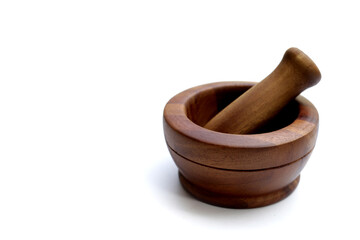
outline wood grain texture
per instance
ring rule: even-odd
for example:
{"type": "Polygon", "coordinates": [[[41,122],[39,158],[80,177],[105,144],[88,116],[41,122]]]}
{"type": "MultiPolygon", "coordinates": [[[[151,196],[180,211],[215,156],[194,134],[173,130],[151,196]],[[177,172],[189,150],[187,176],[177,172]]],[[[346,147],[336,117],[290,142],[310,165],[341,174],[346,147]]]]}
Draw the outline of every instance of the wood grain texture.
{"type": "Polygon", "coordinates": [[[262,81],[254,86],[236,99],[221,111],[214,116],[204,127],[218,132],[243,134],[252,133],[259,129],[280,112],[284,106],[306,89],[318,83],[321,77],[320,72],[314,62],[305,54],[297,48],[290,48],[284,55],[283,59],[274,71],[262,81]]]}
{"type": "Polygon", "coordinates": [[[300,179],[300,175],[293,181],[289,184],[282,188],[266,194],[258,195],[224,195],[211,192],[194,184],[189,181],[179,172],[179,179],[184,189],[189,193],[198,199],[206,203],[221,207],[242,209],[247,208],[254,208],[266,206],[277,202],[282,200],[291,194],[295,190],[298,185],[300,179]]]}
{"type": "Polygon", "coordinates": [[[208,84],[189,89],[173,97],[166,105],[164,111],[164,132],[167,144],[174,150],[186,158],[201,164],[217,168],[237,170],[254,170],[282,166],[301,158],[314,148],[318,129],[318,114],[316,108],[307,100],[300,96],[292,104],[289,111],[286,107],[284,112],[263,128],[265,132],[253,134],[230,134],[212,131],[202,126],[228,103],[255,84],[248,82],[221,82],[208,84]]]}
{"type": "Polygon", "coordinates": [[[205,166],[184,158],[169,148],[170,153],[179,170],[179,176],[182,186],[192,195],[204,202],[214,205],[231,208],[251,208],[265,206],[279,201],[287,197],[298,185],[300,177],[300,173],[309,159],[311,152],[302,158],[292,163],[279,167],[265,169],[252,171],[232,170],[227,170],[205,166]]]}
{"type": "Polygon", "coordinates": [[[179,169],[181,183],[185,189],[199,199],[214,205],[235,208],[246,208],[264,206],[278,201],[289,195],[297,187],[300,172],[305,165],[315,145],[318,129],[318,114],[316,108],[307,100],[300,96],[286,106],[273,120],[253,134],[231,134],[213,131],[203,127],[209,120],[226,106],[254,84],[249,82],[222,82],[208,84],[192,88],[176,95],[165,105],[163,123],[166,142],[171,155],[179,169]]]}

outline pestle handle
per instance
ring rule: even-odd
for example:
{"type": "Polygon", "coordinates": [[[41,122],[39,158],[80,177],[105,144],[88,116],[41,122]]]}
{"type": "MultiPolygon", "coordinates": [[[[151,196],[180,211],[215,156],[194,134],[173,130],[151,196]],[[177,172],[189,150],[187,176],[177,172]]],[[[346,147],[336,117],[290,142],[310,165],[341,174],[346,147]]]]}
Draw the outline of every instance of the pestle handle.
{"type": "Polygon", "coordinates": [[[249,89],[211,119],[204,127],[216,131],[227,133],[243,134],[252,133],[265,124],[269,120],[279,113],[284,106],[306,89],[317,84],[321,78],[321,73],[313,61],[305,54],[297,48],[290,48],[285,53],[281,62],[272,73],[263,80],[249,89]]]}

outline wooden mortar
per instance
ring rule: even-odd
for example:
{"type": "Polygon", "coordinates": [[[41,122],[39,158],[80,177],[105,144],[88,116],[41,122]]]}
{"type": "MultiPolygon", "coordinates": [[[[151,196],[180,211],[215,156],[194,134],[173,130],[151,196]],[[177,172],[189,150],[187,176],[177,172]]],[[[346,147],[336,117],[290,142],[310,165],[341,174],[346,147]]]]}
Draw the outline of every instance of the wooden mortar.
{"type": "Polygon", "coordinates": [[[163,123],[166,142],[171,155],[179,170],[180,182],[187,191],[200,200],[214,205],[233,208],[249,208],[265,206],[279,201],[291,194],[298,184],[301,171],[309,158],[315,145],[318,129],[319,118],[317,110],[308,100],[300,96],[275,113],[277,114],[250,134],[233,134],[211,130],[204,127],[208,122],[216,116],[231,103],[240,98],[242,94],[256,84],[249,82],[219,82],[195,87],[178,94],[171,99],[165,106],[163,123]]]}

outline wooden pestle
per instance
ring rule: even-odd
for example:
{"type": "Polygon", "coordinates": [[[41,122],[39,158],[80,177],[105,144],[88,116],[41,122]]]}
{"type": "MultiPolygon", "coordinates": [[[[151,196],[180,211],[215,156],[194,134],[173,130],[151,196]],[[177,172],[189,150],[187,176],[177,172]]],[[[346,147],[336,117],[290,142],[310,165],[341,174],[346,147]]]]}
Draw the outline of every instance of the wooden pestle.
{"type": "Polygon", "coordinates": [[[286,51],[282,60],[273,72],[263,80],[249,89],[211,119],[204,127],[212,130],[226,133],[243,134],[253,133],[280,112],[283,107],[306,89],[317,84],[321,78],[321,73],[313,61],[305,54],[297,48],[291,48],[286,51]]]}

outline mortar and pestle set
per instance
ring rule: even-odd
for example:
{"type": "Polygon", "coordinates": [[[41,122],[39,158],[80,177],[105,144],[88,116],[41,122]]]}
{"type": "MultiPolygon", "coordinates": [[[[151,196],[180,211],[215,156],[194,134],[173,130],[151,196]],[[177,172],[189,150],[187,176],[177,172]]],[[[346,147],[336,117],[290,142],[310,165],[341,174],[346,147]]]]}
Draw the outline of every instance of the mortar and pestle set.
{"type": "Polygon", "coordinates": [[[303,90],[318,83],[321,77],[319,70],[312,60],[301,51],[295,48],[291,48],[286,51],[282,60],[275,70],[260,83],[242,82],[224,82],[212,83],[192,88],[182,92],[173,97],[165,106],[163,122],[166,143],[172,157],[179,170],[179,178],[182,185],[188,192],[201,201],[218,206],[233,208],[251,208],[265,206],[280,201],[292,193],[299,183],[300,173],[307,162],[315,145],[318,130],[319,120],[318,112],[311,102],[299,95],[303,90]]]}

